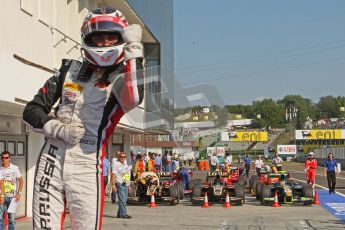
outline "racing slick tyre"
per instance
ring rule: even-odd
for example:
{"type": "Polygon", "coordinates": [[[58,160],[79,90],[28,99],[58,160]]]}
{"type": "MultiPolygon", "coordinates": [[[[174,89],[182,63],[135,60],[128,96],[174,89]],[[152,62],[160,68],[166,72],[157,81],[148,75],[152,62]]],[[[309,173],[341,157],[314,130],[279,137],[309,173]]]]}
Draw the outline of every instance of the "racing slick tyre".
{"type": "Polygon", "coordinates": [[[249,192],[252,193],[252,190],[256,188],[255,186],[258,180],[258,176],[257,175],[253,175],[249,180],[249,192]]]}
{"type": "Polygon", "coordinates": [[[257,187],[258,181],[258,177],[255,177],[252,181],[252,190],[255,190],[255,194],[257,194],[256,185],[257,187]]]}
{"type": "Polygon", "coordinates": [[[201,180],[200,183],[198,181],[194,181],[194,184],[192,190],[192,198],[195,197],[200,197],[202,196],[201,191],[202,191],[201,186],[201,180]]]}
{"type": "Polygon", "coordinates": [[[263,199],[267,198],[270,198],[271,196],[271,189],[268,185],[264,184],[262,187],[261,192],[261,204],[266,205],[267,205],[267,202],[263,199]]]}
{"type": "Polygon", "coordinates": [[[179,193],[177,184],[173,185],[171,185],[169,189],[170,199],[170,204],[173,205],[177,205],[179,202],[179,193]]]}
{"type": "Polygon", "coordinates": [[[242,175],[238,177],[238,179],[237,183],[242,186],[244,186],[246,183],[246,179],[245,175],[242,175]]]}
{"type": "MultiPolygon", "coordinates": [[[[301,195],[307,198],[314,198],[313,193],[313,187],[310,185],[304,185],[302,189],[302,193],[304,193],[301,195]]],[[[312,201],[306,202],[305,200],[304,205],[311,205],[313,202],[312,201]]]]}
{"type": "Polygon", "coordinates": [[[184,187],[182,182],[177,182],[178,189],[179,195],[179,199],[182,200],[184,199],[184,187]]]}
{"type": "Polygon", "coordinates": [[[260,200],[261,196],[261,192],[263,184],[261,183],[256,183],[256,200],[260,200]]]}
{"type": "Polygon", "coordinates": [[[244,187],[240,185],[238,185],[236,184],[234,189],[235,191],[235,197],[242,198],[242,203],[240,204],[244,204],[245,202],[244,187]]]}

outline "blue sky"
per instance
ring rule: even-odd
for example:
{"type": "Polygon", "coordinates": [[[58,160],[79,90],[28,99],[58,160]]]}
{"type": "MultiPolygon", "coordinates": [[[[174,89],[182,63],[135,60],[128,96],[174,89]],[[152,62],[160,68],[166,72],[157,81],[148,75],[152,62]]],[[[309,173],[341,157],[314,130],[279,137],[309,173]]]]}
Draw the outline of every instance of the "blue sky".
{"type": "Polygon", "coordinates": [[[253,101],[267,98],[280,99],[288,94],[298,94],[311,99],[315,102],[323,95],[345,96],[345,1],[341,0],[260,0],[174,0],[175,71],[176,78],[183,86],[190,86],[202,84],[208,84],[216,87],[223,101],[219,104],[249,104],[253,101]]]}

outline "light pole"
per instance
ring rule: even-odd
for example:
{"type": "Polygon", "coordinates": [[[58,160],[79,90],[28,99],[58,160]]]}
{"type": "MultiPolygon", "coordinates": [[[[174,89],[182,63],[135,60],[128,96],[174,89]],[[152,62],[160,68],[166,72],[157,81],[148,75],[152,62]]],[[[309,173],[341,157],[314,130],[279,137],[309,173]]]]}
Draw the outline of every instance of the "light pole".
{"type": "Polygon", "coordinates": [[[258,119],[259,123],[259,128],[261,129],[262,128],[261,125],[261,114],[257,114],[256,117],[258,119]]]}

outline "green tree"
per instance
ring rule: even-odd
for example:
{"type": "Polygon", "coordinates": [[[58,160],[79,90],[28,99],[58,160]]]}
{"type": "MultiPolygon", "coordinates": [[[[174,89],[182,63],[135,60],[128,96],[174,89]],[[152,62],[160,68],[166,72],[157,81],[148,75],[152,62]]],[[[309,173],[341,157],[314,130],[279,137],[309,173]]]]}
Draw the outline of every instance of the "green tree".
{"type": "Polygon", "coordinates": [[[272,128],[281,127],[285,124],[284,115],[284,107],[273,100],[271,99],[265,99],[261,101],[257,101],[253,102],[252,109],[254,116],[253,123],[253,127],[256,128],[262,128],[266,127],[266,128],[270,127],[272,128]],[[260,115],[260,117],[257,116],[260,115]]]}
{"type": "Polygon", "coordinates": [[[315,106],[310,99],[305,98],[300,95],[288,95],[283,98],[283,99],[278,101],[278,103],[283,105],[285,109],[291,106],[297,109],[297,115],[295,119],[293,121],[295,128],[301,129],[305,126],[304,125],[308,118],[315,119],[316,115],[316,108],[315,106]]]}
{"type": "Polygon", "coordinates": [[[317,118],[319,118],[323,116],[325,116],[329,118],[333,118],[342,117],[342,114],[340,110],[340,107],[345,106],[345,97],[341,97],[341,96],[336,97],[329,95],[330,96],[325,96],[320,98],[318,103],[317,104],[317,118]]]}

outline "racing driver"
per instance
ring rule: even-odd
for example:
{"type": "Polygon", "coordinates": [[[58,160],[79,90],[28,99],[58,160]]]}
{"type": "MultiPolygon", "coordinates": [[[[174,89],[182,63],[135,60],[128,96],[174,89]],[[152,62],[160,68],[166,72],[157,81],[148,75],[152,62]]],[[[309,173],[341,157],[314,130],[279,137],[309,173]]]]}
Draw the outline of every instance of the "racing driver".
{"type": "Polygon", "coordinates": [[[305,163],[305,171],[307,175],[307,183],[312,185],[313,189],[315,184],[315,180],[316,172],[315,172],[317,165],[317,161],[314,157],[314,153],[312,152],[311,151],[308,155],[308,157],[305,163]]]}
{"type": "Polygon", "coordinates": [[[86,17],[81,27],[82,49],[83,61],[71,60],[63,60],[62,65],[58,73],[50,78],[27,105],[23,114],[23,120],[36,131],[43,134],[46,138],[45,142],[36,165],[33,205],[33,221],[34,229],[63,229],[65,215],[67,205],[70,211],[72,229],[101,229],[103,212],[104,192],[102,166],[109,138],[120,119],[125,113],[141,103],[143,96],[143,85],[138,83],[142,80],[143,75],[137,70],[142,69],[142,47],[141,40],[142,32],[139,25],[129,25],[123,14],[119,10],[108,8],[99,8],[90,12],[86,17]],[[53,106],[58,101],[58,105],[55,110],[55,117],[49,114],[53,106]]]}

